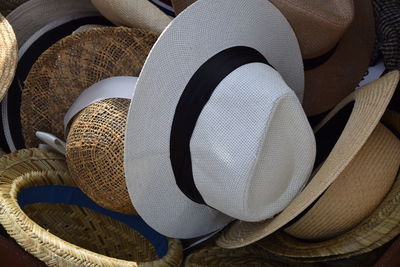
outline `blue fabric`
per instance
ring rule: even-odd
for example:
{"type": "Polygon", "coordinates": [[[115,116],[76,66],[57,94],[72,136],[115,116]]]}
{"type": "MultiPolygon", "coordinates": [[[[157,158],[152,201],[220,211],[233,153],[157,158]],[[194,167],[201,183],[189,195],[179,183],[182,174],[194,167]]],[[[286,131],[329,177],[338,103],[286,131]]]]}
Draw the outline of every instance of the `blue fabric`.
{"type": "Polygon", "coordinates": [[[90,209],[97,212],[117,220],[127,225],[140,233],[149,240],[156,250],[157,255],[161,258],[165,256],[168,250],[168,242],[166,238],[157,232],[145,223],[142,218],[138,216],[122,214],[108,210],[99,206],[82,192],[79,188],[70,186],[50,185],[44,186],[36,186],[25,189],[20,192],[18,196],[18,202],[21,208],[31,204],[40,203],[54,203],[74,205],[90,209]]]}

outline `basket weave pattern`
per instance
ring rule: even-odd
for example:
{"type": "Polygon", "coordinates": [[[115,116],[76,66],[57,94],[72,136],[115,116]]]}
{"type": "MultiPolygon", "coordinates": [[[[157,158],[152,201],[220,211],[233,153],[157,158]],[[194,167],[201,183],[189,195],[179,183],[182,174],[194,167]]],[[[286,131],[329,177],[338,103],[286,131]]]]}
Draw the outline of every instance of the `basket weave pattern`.
{"type": "Polygon", "coordinates": [[[63,119],[68,109],[83,90],[104,79],[115,76],[138,76],[144,62],[152,46],[158,38],[158,34],[139,29],[131,29],[123,27],[104,27],[89,29],[85,31],[71,35],[59,41],[40,56],[33,66],[25,82],[25,86],[22,93],[21,112],[21,124],[26,147],[36,147],[39,142],[35,135],[36,131],[49,132],[59,137],[63,137],[63,119]]]}
{"type": "Polygon", "coordinates": [[[67,140],[66,153],[67,163],[73,179],[80,189],[93,200],[98,204],[108,209],[122,213],[133,214],[137,214],[132,204],[126,187],[123,162],[124,156],[124,145],[125,127],[130,100],[126,99],[114,99],[105,100],[92,104],[79,113],[76,117],[70,128],[67,140]]]}

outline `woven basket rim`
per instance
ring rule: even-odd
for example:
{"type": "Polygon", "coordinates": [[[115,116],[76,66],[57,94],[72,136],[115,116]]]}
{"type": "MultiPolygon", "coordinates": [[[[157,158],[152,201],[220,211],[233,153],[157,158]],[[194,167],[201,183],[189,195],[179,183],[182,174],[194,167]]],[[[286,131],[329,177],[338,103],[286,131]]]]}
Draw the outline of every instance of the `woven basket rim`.
{"type": "MultiPolygon", "coordinates": [[[[178,265],[182,260],[182,249],[180,241],[176,239],[168,239],[168,253],[162,258],[154,261],[146,262],[137,262],[118,259],[103,255],[80,247],[65,241],[42,228],[26,215],[19,205],[16,197],[21,190],[27,188],[28,179],[24,179],[26,175],[31,174],[45,175],[50,173],[54,173],[62,176],[67,175],[67,170],[61,169],[57,170],[29,171],[13,179],[5,179],[1,174],[0,179],[0,215],[0,222],[4,227],[10,236],[13,238],[26,250],[37,257],[38,252],[31,248],[33,243],[40,247],[42,256],[43,253],[57,257],[63,258],[64,261],[71,262],[71,264],[90,265],[100,263],[105,266],[144,266],[149,265],[153,266],[178,265]],[[30,247],[25,246],[28,240],[30,247]]],[[[4,160],[0,159],[0,162],[4,160]]]]}

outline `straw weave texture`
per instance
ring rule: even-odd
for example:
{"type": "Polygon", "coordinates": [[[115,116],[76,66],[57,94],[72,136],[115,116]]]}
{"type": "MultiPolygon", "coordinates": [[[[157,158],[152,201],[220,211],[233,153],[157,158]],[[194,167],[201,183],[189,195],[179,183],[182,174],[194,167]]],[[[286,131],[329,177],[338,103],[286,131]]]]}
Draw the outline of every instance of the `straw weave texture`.
{"type": "Polygon", "coordinates": [[[60,159],[58,163],[63,163],[63,156],[47,151],[33,150],[23,150],[0,158],[0,164],[7,166],[8,173],[3,172],[0,177],[0,222],[11,236],[26,250],[50,266],[178,266],[182,259],[182,249],[179,240],[169,240],[169,249],[167,255],[160,259],[155,256],[154,249],[147,240],[138,233],[124,225],[110,218],[87,209],[71,205],[59,204],[48,204],[40,203],[29,205],[21,210],[16,199],[18,194],[22,189],[40,185],[62,185],[75,186],[69,176],[65,164],[55,164],[56,158],[60,159]],[[128,261],[123,258],[139,260],[141,262],[128,261]],[[47,167],[45,157],[46,153],[49,158],[47,167]],[[43,171],[33,171],[41,167],[43,171]]]}
{"type": "Polygon", "coordinates": [[[93,200],[98,204],[108,209],[123,213],[136,214],[126,187],[123,161],[124,159],[124,148],[125,126],[130,103],[131,101],[127,99],[114,99],[105,100],[92,104],[79,113],[76,117],[70,128],[67,140],[66,153],[67,163],[73,179],[80,189],[93,200]]]}
{"type": "MultiPolygon", "coordinates": [[[[17,54],[18,48],[16,38],[13,30],[11,26],[7,20],[0,13],[0,101],[2,100],[8,89],[13,79],[17,64],[17,54]]],[[[0,5],[0,12],[1,10],[1,3],[0,5]]]]}
{"type": "Polygon", "coordinates": [[[63,119],[67,110],[84,89],[103,79],[115,76],[138,76],[147,55],[159,35],[140,29],[130,29],[123,27],[105,27],[90,29],[62,39],[42,54],[32,68],[25,82],[25,87],[22,94],[21,113],[22,130],[25,141],[26,147],[35,147],[39,144],[34,132],[39,131],[49,132],[59,137],[63,137],[63,119]]]}

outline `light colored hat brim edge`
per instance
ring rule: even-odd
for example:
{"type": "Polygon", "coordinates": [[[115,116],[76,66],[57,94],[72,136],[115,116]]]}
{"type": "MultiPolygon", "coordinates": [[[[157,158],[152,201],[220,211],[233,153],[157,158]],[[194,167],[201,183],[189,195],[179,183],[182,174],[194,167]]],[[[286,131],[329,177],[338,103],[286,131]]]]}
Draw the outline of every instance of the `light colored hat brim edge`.
{"type": "Polygon", "coordinates": [[[328,188],[351,161],[361,148],[373,131],[383,115],[393,95],[399,80],[399,71],[392,71],[381,78],[357,90],[346,98],[332,110],[316,129],[317,129],[336,114],[339,110],[349,103],[355,100],[355,104],[351,115],[342,134],[326,160],[319,170],[304,189],[289,205],[289,206],[273,219],[255,223],[237,221],[222,234],[217,241],[218,245],[225,248],[235,248],[244,246],[257,241],[271,234],[287,224],[309,206],[328,188]]]}
{"type": "Polygon", "coordinates": [[[300,50],[293,31],[285,18],[272,4],[264,0],[244,2],[239,0],[232,2],[218,0],[211,2],[207,1],[197,1],[173,20],[159,38],[148,56],[138,80],[133,103],[129,110],[125,140],[125,173],[128,190],[135,207],[139,214],[151,227],[167,236],[179,238],[189,238],[204,235],[224,226],[233,219],[210,207],[193,202],[182,193],[176,185],[170,162],[169,151],[159,151],[161,147],[169,146],[169,136],[162,134],[160,129],[170,129],[174,111],[180,96],[190,78],[201,65],[220,51],[233,46],[244,46],[253,47],[266,57],[270,64],[278,70],[290,87],[297,91],[298,97],[302,98],[304,75],[300,50]],[[155,151],[153,155],[144,157],[140,149],[146,146],[146,150],[155,151]],[[156,142],[150,138],[141,138],[142,135],[147,136],[155,133],[160,134],[156,142]],[[158,107],[162,114],[149,107],[158,107]],[[227,18],[219,20],[221,13],[227,18]],[[239,7],[231,9],[232,5],[239,7]]]}

